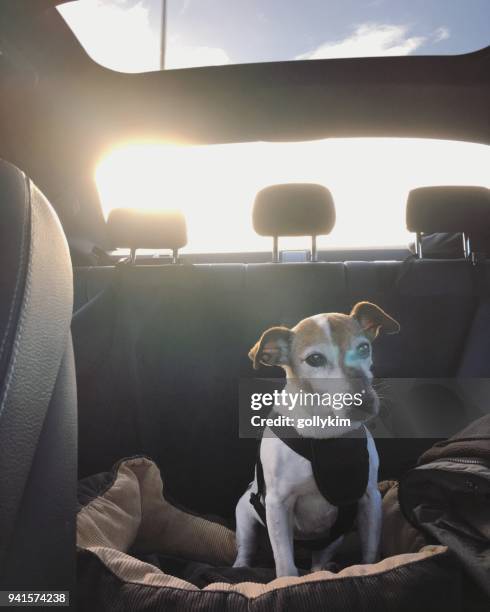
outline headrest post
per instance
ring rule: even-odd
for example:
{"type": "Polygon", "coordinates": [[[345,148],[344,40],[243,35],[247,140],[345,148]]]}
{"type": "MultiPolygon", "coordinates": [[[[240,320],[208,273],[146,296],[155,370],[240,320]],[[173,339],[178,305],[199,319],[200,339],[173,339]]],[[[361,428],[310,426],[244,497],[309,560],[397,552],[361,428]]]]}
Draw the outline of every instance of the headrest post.
{"type": "Polygon", "coordinates": [[[316,263],[317,259],[317,248],[316,235],[312,235],[311,240],[311,261],[316,263]]]}
{"type": "Polygon", "coordinates": [[[132,247],[130,250],[129,263],[133,265],[136,263],[136,248],[132,247]]]}
{"type": "Polygon", "coordinates": [[[472,255],[471,241],[469,236],[465,233],[462,234],[463,239],[463,243],[464,255],[465,259],[470,260],[472,255]]]}
{"type": "Polygon", "coordinates": [[[422,241],[422,237],[421,232],[417,232],[416,235],[415,244],[416,250],[416,254],[419,259],[423,259],[422,241]]]}
{"type": "Polygon", "coordinates": [[[278,236],[273,236],[273,248],[272,259],[273,263],[279,263],[279,255],[278,240],[278,236]]]}
{"type": "Polygon", "coordinates": [[[172,251],[172,262],[173,264],[177,264],[178,262],[178,249],[176,248],[175,247],[172,251]]]}

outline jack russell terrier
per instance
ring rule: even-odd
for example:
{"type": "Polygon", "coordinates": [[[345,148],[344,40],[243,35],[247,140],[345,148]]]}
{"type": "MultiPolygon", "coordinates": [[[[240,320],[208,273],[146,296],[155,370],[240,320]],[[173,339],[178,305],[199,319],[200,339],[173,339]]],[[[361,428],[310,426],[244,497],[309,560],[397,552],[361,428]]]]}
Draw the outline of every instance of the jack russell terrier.
{"type": "MultiPolygon", "coordinates": [[[[397,334],[400,325],[376,305],[366,302],[356,304],[349,315],[334,313],[316,315],[303,320],[293,328],[275,327],[264,332],[249,354],[256,370],[260,364],[282,367],[286,374],[285,393],[326,393],[334,382],[337,390],[340,383],[345,393],[363,390],[362,410],[356,407],[346,409],[351,424],[332,428],[328,431],[316,428],[293,430],[295,437],[281,438],[279,429],[272,425],[265,429],[260,445],[254,479],[236,506],[237,557],[233,567],[250,566],[256,547],[257,528],[260,524],[267,528],[273,552],[277,577],[299,575],[294,560],[293,540],[299,539],[312,550],[312,572],[327,568],[344,537],[356,518],[361,542],[363,564],[377,561],[381,527],[381,498],[377,485],[379,459],[374,441],[364,422],[378,413],[379,399],[373,387],[371,342],[380,332],[397,334]]],[[[288,409],[282,402],[275,405],[271,416],[288,415],[288,409]]],[[[311,416],[311,409],[295,408],[303,411],[302,416],[311,416]]],[[[331,409],[319,407],[323,415],[332,414],[331,409]]]]}

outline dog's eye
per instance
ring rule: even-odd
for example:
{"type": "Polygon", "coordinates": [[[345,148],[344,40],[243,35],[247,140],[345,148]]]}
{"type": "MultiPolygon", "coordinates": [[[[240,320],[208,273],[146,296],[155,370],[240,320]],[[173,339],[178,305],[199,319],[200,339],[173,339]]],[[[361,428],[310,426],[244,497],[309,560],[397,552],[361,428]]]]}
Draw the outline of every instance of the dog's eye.
{"type": "Polygon", "coordinates": [[[366,358],[369,357],[370,353],[370,345],[366,342],[364,342],[357,347],[357,352],[358,356],[362,358],[366,358]]]}
{"type": "Polygon", "coordinates": [[[306,363],[312,367],[321,367],[326,365],[327,361],[324,355],[323,355],[319,353],[314,353],[310,355],[305,359],[306,363]]]}

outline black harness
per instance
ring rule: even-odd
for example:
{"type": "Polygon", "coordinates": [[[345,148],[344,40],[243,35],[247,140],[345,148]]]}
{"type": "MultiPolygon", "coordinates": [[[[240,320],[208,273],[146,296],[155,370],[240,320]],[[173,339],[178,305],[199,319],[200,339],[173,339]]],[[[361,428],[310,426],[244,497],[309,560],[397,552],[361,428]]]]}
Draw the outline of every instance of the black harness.
{"type": "MultiPolygon", "coordinates": [[[[270,427],[273,432],[292,450],[311,462],[314,479],[320,492],[329,503],[338,507],[337,519],[327,535],[315,540],[296,540],[302,545],[313,550],[322,549],[352,528],[357,512],[358,501],[364,494],[367,488],[369,472],[369,459],[366,431],[363,426],[341,437],[321,439],[303,437],[296,433],[295,437],[282,437],[286,428],[270,427]]],[[[260,443],[256,465],[257,493],[251,493],[250,502],[262,521],[266,526],[266,489],[262,464],[260,458],[260,443]]],[[[270,416],[279,416],[274,411],[270,416]]],[[[288,433],[291,434],[291,428],[287,428],[288,433]]]]}

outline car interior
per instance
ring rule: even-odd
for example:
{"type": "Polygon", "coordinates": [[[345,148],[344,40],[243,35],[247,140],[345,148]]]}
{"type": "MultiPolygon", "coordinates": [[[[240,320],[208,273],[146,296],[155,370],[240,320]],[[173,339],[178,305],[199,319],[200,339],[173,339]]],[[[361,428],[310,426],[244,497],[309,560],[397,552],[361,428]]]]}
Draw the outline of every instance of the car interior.
{"type": "MultiPolygon", "coordinates": [[[[387,513],[384,561],[405,554],[423,555],[410,567],[395,561],[367,575],[347,573],[344,580],[275,577],[265,543],[264,575],[233,574],[215,569],[233,565],[235,506],[254,476],[258,439],[240,436],[240,384],[258,378],[283,380],[282,368],[262,365],[254,371],[248,353],[264,331],[274,326],[290,326],[319,313],[349,313],[358,302],[373,302],[401,324],[397,335],[380,334],[373,343],[375,379],[425,381],[416,402],[425,415],[432,404],[446,408],[446,429],[419,436],[378,437],[379,482],[396,483],[416,471],[422,455],[447,446],[446,440],[488,413],[490,367],[490,195],[488,173],[479,184],[425,183],[407,188],[399,230],[411,234],[405,245],[335,247],[335,229],[340,210],[334,186],[313,181],[266,181],[248,202],[248,227],[270,247],[254,251],[193,252],[190,220],[183,210],[117,206],[105,215],[93,176],[99,159],[114,147],[129,141],[179,142],[183,147],[262,142],[305,142],[323,139],[398,138],[473,143],[490,161],[490,47],[463,54],[330,59],[215,66],[129,74],[104,68],[88,55],[57,10],[60,0],[5,0],[0,7],[0,251],[3,264],[0,279],[0,583],[2,591],[67,591],[79,609],[184,610],[319,610],[400,610],[411,609],[486,610],[490,599],[490,537],[488,517],[480,530],[465,523],[474,536],[474,557],[430,531],[425,549],[394,547],[400,528],[387,513]],[[471,390],[472,406],[460,403],[438,381],[463,381],[471,390]],[[194,581],[184,560],[212,565],[205,582],[194,581]],[[138,544],[117,544],[130,530],[138,544]],[[154,543],[166,532],[169,540],[159,552],[154,543]],[[139,521],[146,524],[151,536],[138,532],[139,521]]],[[[197,204],[205,221],[191,230],[212,242],[222,235],[240,241],[207,205],[205,190],[197,204]]],[[[489,421],[474,437],[482,441],[478,495],[488,504],[490,489],[489,421]]],[[[446,513],[435,525],[451,523],[455,492],[445,494],[446,513]]],[[[378,216],[368,196],[356,205],[378,216]]],[[[416,494],[430,490],[431,485],[417,480],[416,494]]],[[[226,167],[215,174],[226,182],[226,167]]]]}

